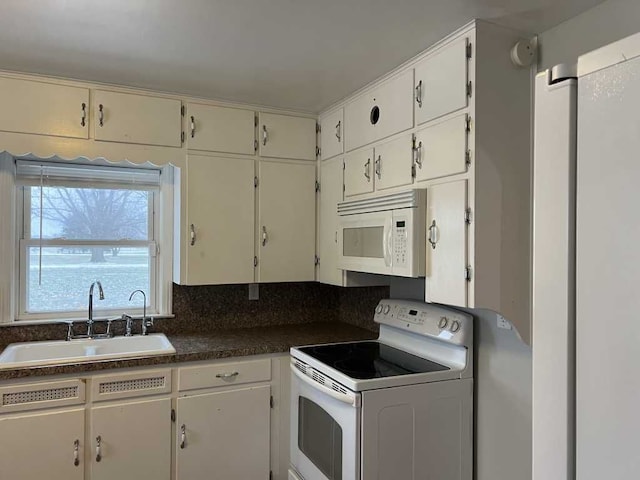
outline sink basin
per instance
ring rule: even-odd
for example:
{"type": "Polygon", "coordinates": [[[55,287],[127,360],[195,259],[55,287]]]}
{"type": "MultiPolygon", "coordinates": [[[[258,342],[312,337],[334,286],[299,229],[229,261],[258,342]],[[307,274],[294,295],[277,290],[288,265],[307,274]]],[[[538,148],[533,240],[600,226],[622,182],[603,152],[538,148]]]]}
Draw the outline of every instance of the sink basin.
{"type": "Polygon", "coordinates": [[[105,339],[87,339],[15,343],[7,346],[0,356],[0,369],[4,369],[76,363],[83,363],[102,360],[174,354],[175,350],[164,334],[151,334],[145,336],[137,335],[129,337],[122,336],[105,339]]]}

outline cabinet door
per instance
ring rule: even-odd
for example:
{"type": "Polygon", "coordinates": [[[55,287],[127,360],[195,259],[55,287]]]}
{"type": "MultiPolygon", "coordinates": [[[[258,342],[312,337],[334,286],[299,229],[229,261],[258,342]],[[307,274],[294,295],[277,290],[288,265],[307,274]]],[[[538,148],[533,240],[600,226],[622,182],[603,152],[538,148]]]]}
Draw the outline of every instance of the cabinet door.
{"type": "Polygon", "coordinates": [[[321,132],[320,130],[321,140],[321,159],[327,159],[343,153],[343,134],[344,130],[343,117],[343,109],[341,108],[325,117],[320,120],[321,132]]]}
{"type": "Polygon", "coordinates": [[[84,407],[45,413],[12,415],[0,417],[0,478],[9,480],[48,479],[83,480],[84,474],[84,407]]]}
{"type": "Polygon", "coordinates": [[[407,71],[374,89],[370,92],[364,94],[357,98],[345,107],[345,124],[349,127],[345,134],[345,142],[346,152],[351,150],[408,129],[413,126],[412,88],[413,84],[413,71],[407,71]]]}
{"type": "Polygon", "coordinates": [[[48,135],[77,138],[88,138],[89,89],[8,78],[0,78],[0,131],[48,135]]]}
{"type": "Polygon", "coordinates": [[[187,160],[186,209],[185,235],[188,243],[187,250],[186,280],[188,285],[245,283],[252,283],[254,279],[254,235],[255,189],[254,184],[255,160],[248,159],[212,157],[189,155],[187,160]]]}
{"type": "Polygon", "coordinates": [[[316,160],[316,119],[274,114],[260,113],[259,140],[259,151],[261,156],[268,157],[291,159],[316,160]]]}
{"type": "Polygon", "coordinates": [[[411,184],[413,180],[412,171],[413,158],[412,139],[410,135],[407,135],[386,143],[379,145],[375,148],[375,159],[374,163],[375,181],[375,186],[376,190],[381,190],[411,184]]]}
{"type": "Polygon", "coordinates": [[[468,98],[467,89],[468,68],[467,49],[468,41],[466,37],[457,40],[426,58],[415,67],[415,113],[416,123],[420,124],[457,110],[466,107],[468,98]]]}
{"type": "Polygon", "coordinates": [[[95,117],[94,127],[96,140],[141,144],[181,147],[181,104],[179,100],[165,98],[96,90],[93,94],[93,109],[95,117]]]}
{"type": "Polygon", "coordinates": [[[436,185],[427,189],[427,263],[425,283],[426,293],[426,301],[466,307],[468,284],[464,274],[467,263],[467,227],[464,217],[467,206],[467,193],[466,180],[436,185]]]}
{"type": "Polygon", "coordinates": [[[270,386],[257,387],[179,398],[177,400],[176,437],[176,480],[244,479],[251,480],[269,479],[270,466],[270,386]]]}
{"type": "Polygon", "coordinates": [[[262,161],[260,165],[259,186],[259,230],[258,234],[259,250],[259,282],[268,282],[315,281],[315,198],[316,164],[287,163],[270,161],[262,161]]]}
{"type": "Polygon", "coordinates": [[[187,145],[189,149],[252,155],[255,153],[254,143],[255,139],[255,115],[254,111],[198,104],[187,104],[188,129],[187,134],[187,145]]]}
{"type": "Polygon", "coordinates": [[[467,170],[467,140],[468,136],[466,124],[468,115],[463,114],[439,123],[431,125],[416,133],[416,151],[415,155],[416,171],[416,177],[417,181],[432,179],[462,173],[467,170]]]}
{"type": "Polygon", "coordinates": [[[320,217],[318,237],[319,241],[319,254],[320,258],[319,269],[319,282],[340,286],[343,286],[343,271],[337,267],[338,257],[338,226],[339,218],[337,212],[337,203],[343,200],[343,157],[338,157],[321,162],[320,171],[319,213],[320,217]]]}
{"type": "Polygon", "coordinates": [[[371,148],[344,156],[344,196],[347,197],[366,193],[370,193],[374,191],[374,152],[371,148]]]}
{"type": "Polygon", "coordinates": [[[91,449],[91,480],[136,480],[142,478],[157,480],[170,479],[171,469],[171,399],[165,398],[135,402],[125,402],[93,407],[90,411],[91,426],[89,438],[91,449]]]}

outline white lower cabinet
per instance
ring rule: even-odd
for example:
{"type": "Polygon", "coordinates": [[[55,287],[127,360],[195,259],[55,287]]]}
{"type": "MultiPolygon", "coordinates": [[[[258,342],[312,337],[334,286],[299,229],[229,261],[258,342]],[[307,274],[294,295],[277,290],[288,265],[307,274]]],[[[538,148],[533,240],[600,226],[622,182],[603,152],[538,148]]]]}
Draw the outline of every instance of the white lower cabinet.
{"type": "Polygon", "coordinates": [[[169,480],[171,460],[171,398],[162,398],[153,400],[123,401],[117,403],[92,407],[89,413],[90,429],[91,480],[134,480],[144,477],[155,480],[169,480]]]}
{"type": "Polygon", "coordinates": [[[465,277],[465,270],[467,266],[467,224],[465,220],[465,214],[467,207],[467,180],[462,180],[449,183],[433,185],[427,189],[427,240],[426,251],[427,263],[425,283],[425,301],[464,307],[468,307],[468,283],[465,277]]]}
{"type": "Polygon", "coordinates": [[[0,416],[0,479],[28,480],[49,479],[80,480],[84,479],[84,453],[85,449],[84,438],[84,407],[60,410],[33,412],[0,416]]]}
{"type": "Polygon", "coordinates": [[[265,385],[184,397],[178,398],[176,412],[176,480],[241,479],[269,480],[270,464],[270,386],[265,385]]]}
{"type": "Polygon", "coordinates": [[[264,282],[315,281],[315,199],[316,165],[311,163],[298,163],[261,160],[259,169],[258,214],[258,281],[264,282]]]}

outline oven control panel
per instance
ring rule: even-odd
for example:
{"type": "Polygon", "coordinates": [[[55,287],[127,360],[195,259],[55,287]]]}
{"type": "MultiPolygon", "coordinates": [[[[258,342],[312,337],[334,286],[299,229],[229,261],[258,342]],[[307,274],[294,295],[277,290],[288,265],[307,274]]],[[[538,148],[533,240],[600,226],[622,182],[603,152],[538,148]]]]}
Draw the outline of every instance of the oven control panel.
{"type": "Polygon", "coordinates": [[[378,323],[409,331],[459,345],[464,345],[468,338],[472,338],[473,328],[473,318],[470,314],[437,305],[417,301],[385,299],[380,301],[375,310],[374,320],[378,323]]]}

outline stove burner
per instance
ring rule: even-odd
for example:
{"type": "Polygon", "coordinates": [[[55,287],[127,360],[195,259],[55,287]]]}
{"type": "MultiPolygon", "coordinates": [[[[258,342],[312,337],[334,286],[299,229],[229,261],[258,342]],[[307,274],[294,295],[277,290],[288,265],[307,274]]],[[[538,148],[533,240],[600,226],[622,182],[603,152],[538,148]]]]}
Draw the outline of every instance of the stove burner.
{"type": "Polygon", "coordinates": [[[360,342],[304,347],[299,350],[352,378],[361,379],[381,378],[418,373],[426,373],[446,370],[450,368],[378,342],[360,342]]]}

